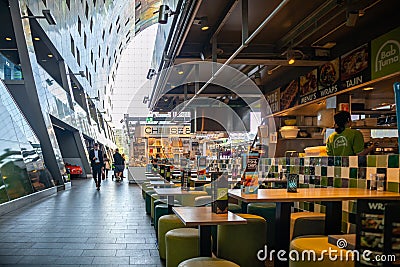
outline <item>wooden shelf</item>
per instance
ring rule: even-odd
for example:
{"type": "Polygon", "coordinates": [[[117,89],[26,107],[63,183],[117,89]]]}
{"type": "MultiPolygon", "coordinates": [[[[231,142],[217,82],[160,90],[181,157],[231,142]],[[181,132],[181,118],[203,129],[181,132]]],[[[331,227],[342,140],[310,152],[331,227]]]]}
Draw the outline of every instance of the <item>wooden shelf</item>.
{"type": "MultiPolygon", "coordinates": [[[[324,127],[318,126],[305,126],[293,125],[293,127],[304,128],[322,128],[324,127]]],[[[288,127],[286,126],[280,126],[283,127],[288,127]]],[[[290,125],[289,127],[291,127],[290,125]]]]}
{"type": "Polygon", "coordinates": [[[374,115],[381,115],[381,114],[385,115],[389,114],[391,115],[395,115],[396,113],[396,111],[388,110],[360,110],[356,111],[352,110],[351,114],[357,114],[374,115]]]}
{"type": "Polygon", "coordinates": [[[350,128],[355,129],[381,129],[379,130],[386,129],[397,129],[397,126],[353,126],[350,128]]]}

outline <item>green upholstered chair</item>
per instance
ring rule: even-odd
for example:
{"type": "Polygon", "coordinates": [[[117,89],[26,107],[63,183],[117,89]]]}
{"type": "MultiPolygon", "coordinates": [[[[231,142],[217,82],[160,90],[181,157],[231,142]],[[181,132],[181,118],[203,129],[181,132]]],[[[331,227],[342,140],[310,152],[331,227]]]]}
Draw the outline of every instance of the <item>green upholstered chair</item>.
{"type": "Polygon", "coordinates": [[[166,258],[166,253],[165,236],[168,231],[179,228],[187,228],[179,218],[174,214],[170,214],[162,216],[161,216],[158,221],[158,246],[160,258],[165,260],[166,258]]]}
{"type": "Polygon", "coordinates": [[[145,195],[145,206],[146,214],[150,215],[151,213],[151,195],[155,193],[155,192],[153,188],[148,188],[147,190],[146,188],[145,195]]]}
{"type": "MultiPolygon", "coordinates": [[[[289,267],[354,267],[356,261],[351,261],[352,257],[350,256],[348,261],[344,260],[340,260],[332,261],[329,257],[329,253],[325,252],[330,249],[338,251],[331,255],[340,257],[342,252],[343,259],[346,259],[346,250],[338,247],[334,245],[328,243],[328,236],[306,236],[304,237],[299,237],[292,240],[290,244],[290,251],[297,251],[300,256],[299,260],[295,260],[291,259],[289,262],[289,267]],[[309,260],[307,254],[304,259],[301,258],[302,252],[306,250],[311,250],[315,252],[316,258],[321,260],[309,260]],[[324,256],[322,261],[322,254],[324,256]]],[[[293,255],[296,253],[292,253],[293,255]]]]}
{"type": "MultiPolygon", "coordinates": [[[[157,234],[158,232],[158,222],[159,218],[165,215],[167,215],[169,214],[168,209],[168,205],[166,204],[158,204],[155,206],[154,219],[154,227],[157,234]]],[[[157,237],[158,239],[158,236],[157,237]]]]}
{"type": "Polygon", "coordinates": [[[247,206],[247,213],[257,215],[262,217],[266,220],[267,226],[267,242],[268,248],[274,248],[275,246],[275,237],[276,225],[275,221],[276,211],[276,204],[274,203],[249,203],[247,206]]]}
{"type": "Polygon", "coordinates": [[[231,261],[242,267],[264,267],[264,263],[257,258],[257,252],[265,246],[266,242],[266,223],[265,219],[257,215],[245,214],[236,214],[239,216],[247,220],[247,224],[239,225],[218,225],[217,242],[217,257],[231,261]]]}
{"type": "Polygon", "coordinates": [[[241,213],[242,211],[242,209],[240,205],[232,203],[228,203],[228,211],[232,212],[233,213],[241,213]]]}
{"type": "Polygon", "coordinates": [[[155,193],[154,193],[150,196],[151,198],[150,200],[151,204],[150,202],[151,207],[150,205],[150,211],[151,209],[150,216],[153,223],[154,221],[154,205],[155,201],[159,199],[159,195],[155,193]]]}
{"type": "MultiPolygon", "coordinates": [[[[158,233],[158,221],[160,217],[164,215],[173,214],[172,210],[169,214],[168,209],[168,205],[163,202],[159,200],[156,200],[155,203],[154,220],[154,224],[155,232],[158,233]]],[[[175,201],[176,203],[175,202],[174,206],[181,206],[178,202],[179,201],[175,201]]]]}
{"type": "Polygon", "coordinates": [[[232,262],[223,259],[208,257],[196,257],[198,258],[194,258],[186,260],[182,262],[177,266],[179,267],[240,267],[240,266],[232,262]]]}
{"type": "Polygon", "coordinates": [[[297,212],[291,214],[290,235],[291,240],[295,238],[300,236],[311,235],[324,235],[325,225],[325,214],[316,212],[297,212]]]}
{"type": "Polygon", "coordinates": [[[176,267],[180,263],[185,260],[200,256],[199,255],[199,230],[194,228],[181,228],[168,231],[165,236],[166,250],[166,267],[176,267]]]}
{"type": "Polygon", "coordinates": [[[146,189],[150,188],[148,187],[153,188],[153,186],[151,186],[150,182],[145,182],[141,184],[141,190],[143,199],[145,199],[146,189]]]}

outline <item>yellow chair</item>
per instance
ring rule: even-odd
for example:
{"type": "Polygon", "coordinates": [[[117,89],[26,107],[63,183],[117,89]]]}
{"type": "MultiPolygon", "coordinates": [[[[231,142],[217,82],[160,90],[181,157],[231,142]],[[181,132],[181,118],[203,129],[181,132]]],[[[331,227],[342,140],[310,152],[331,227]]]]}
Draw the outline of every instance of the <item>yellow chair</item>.
{"type": "Polygon", "coordinates": [[[310,235],[324,235],[325,225],[325,214],[316,212],[299,212],[291,214],[290,235],[290,240],[291,240],[299,236],[310,235]]]}
{"type": "Polygon", "coordinates": [[[208,195],[207,192],[203,191],[190,191],[190,193],[189,194],[185,194],[180,196],[180,202],[182,206],[191,206],[191,207],[195,206],[195,201],[196,197],[202,196],[206,196],[208,195]]]}
{"type": "Polygon", "coordinates": [[[239,225],[218,225],[217,238],[217,256],[220,258],[226,259],[235,263],[242,267],[264,267],[264,262],[259,260],[257,256],[258,251],[264,247],[266,243],[266,220],[260,216],[248,214],[236,214],[239,216],[247,220],[247,224],[239,225]]]}
{"type": "Polygon", "coordinates": [[[166,259],[166,252],[165,235],[166,235],[168,231],[179,228],[187,228],[179,218],[174,214],[168,214],[170,215],[165,215],[160,217],[158,221],[158,244],[159,254],[161,259],[166,259]]]}
{"type": "Polygon", "coordinates": [[[328,243],[328,236],[309,236],[307,237],[298,237],[291,241],[290,247],[290,251],[297,251],[296,255],[292,252],[292,259],[289,258],[289,267],[354,267],[355,263],[352,259],[353,259],[352,255],[348,256],[348,260],[347,262],[346,254],[347,250],[338,247],[334,245],[328,243]],[[331,260],[328,253],[329,249],[338,251],[331,253],[331,257],[337,256],[337,260],[331,260]],[[308,256],[310,251],[315,252],[315,261],[313,253],[310,258],[308,256]],[[295,258],[299,255],[297,259],[295,258]],[[343,255],[341,259],[341,255],[343,255]]]}
{"type": "Polygon", "coordinates": [[[232,262],[223,259],[207,257],[196,257],[198,258],[193,258],[182,262],[177,266],[179,267],[240,267],[240,266],[232,262]]]}
{"type": "Polygon", "coordinates": [[[166,250],[166,267],[175,267],[183,261],[199,256],[199,230],[192,228],[181,228],[179,229],[174,229],[167,232],[165,236],[166,250]]]}

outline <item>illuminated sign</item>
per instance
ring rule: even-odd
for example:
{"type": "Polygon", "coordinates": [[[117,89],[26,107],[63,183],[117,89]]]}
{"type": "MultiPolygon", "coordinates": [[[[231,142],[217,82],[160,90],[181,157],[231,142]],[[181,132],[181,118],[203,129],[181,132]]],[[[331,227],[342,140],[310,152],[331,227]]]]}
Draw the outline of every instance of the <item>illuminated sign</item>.
{"type": "Polygon", "coordinates": [[[137,137],[175,137],[190,137],[191,132],[191,128],[190,125],[143,125],[136,128],[135,135],[137,137]]]}

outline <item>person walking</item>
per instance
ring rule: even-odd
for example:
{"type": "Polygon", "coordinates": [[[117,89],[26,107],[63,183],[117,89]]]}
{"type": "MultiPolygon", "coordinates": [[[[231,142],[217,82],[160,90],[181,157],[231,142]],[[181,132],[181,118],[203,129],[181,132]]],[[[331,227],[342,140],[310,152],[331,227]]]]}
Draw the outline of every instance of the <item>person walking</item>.
{"type": "Polygon", "coordinates": [[[102,177],[101,178],[102,173],[102,169],[104,164],[102,151],[100,151],[98,142],[97,144],[96,142],[93,147],[93,149],[91,149],[89,153],[89,157],[91,162],[93,177],[96,183],[97,190],[100,190],[101,183],[102,177]]]}
{"type": "Polygon", "coordinates": [[[113,156],[115,169],[115,176],[117,181],[120,181],[122,178],[122,173],[124,169],[124,165],[123,167],[124,162],[122,157],[120,153],[118,148],[116,148],[113,156]]]}
{"type": "Polygon", "coordinates": [[[110,160],[105,152],[103,158],[104,162],[105,176],[106,180],[108,177],[108,173],[111,168],[111,165],[110,160]]]}
{"type": "Polygon", "coordinates": [[[125,162],[126,160],[124,152],[121,156],[122,158],[123,167],[121,175],[121,178],[125,178],[125,175],[124,177],[123,173],[125,169],[125,162]]]}

